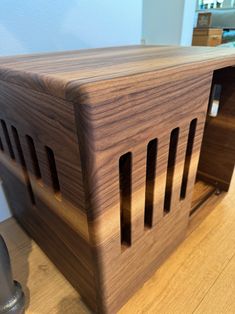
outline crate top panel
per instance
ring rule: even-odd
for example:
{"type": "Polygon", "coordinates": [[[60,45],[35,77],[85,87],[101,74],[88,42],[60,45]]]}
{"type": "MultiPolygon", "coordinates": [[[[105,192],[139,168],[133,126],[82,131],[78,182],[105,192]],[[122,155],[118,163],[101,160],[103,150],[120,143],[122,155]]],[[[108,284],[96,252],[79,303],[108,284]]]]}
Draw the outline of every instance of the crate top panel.
{"type": "Polygon", "coordinates": [[[48,53],[2,57],[0,59],[0,80],[13,83],[18,85],[72,101],[76,99],[78,94],[86,90],[86,86],[99,83],[103,84],[112,83],[117,85],[121,82],[126,82],[126,79],[139,81],[154,77],[164,82],[187,77],[193,75],[198,75],[221,68],[235,65],[235,49],[231,48],[193,47],[161,46],[127,46],[123,47],[118,47],[48,53]]]}

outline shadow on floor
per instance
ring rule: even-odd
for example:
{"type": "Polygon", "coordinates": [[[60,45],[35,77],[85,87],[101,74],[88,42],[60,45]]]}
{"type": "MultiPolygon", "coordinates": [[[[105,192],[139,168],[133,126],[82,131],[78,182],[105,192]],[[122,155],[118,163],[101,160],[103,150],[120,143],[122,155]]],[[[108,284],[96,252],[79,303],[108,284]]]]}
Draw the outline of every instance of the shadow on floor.
{"type": "Polygon", "coordinates": [[[62,314],[66,313],[73,314],[92,314],[94,313],[90,310],[88,308],[83,302],[79,296],[78,294],[78,297],[66,297],[59,302],[57,309],[56,314],[62,314]]]}

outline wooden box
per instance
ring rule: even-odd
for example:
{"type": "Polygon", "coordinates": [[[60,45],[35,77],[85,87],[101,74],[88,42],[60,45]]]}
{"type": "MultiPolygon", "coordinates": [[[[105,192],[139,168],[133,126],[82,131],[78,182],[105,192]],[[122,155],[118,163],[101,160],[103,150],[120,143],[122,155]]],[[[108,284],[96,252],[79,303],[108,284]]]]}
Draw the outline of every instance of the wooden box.
{"type": "MultiPolygon", "coordinates": [[[[147,279],[184,238],[187,228],[205,123],[207,118],[208,102],[214,70],[224,68],[226,73],[218,71],[220,85],[229,71],[231,79],[221,102],[225,104],[221,122],[213,125],[213,133],[220,129],[220,150],[226,145],[227,152],[207,171],[205,165],[216,151],[215,142],[211,141],[210,152],[201,156],[201,176],[213,180],[211,173],[217,168],[214,181],[229,184],[234,165],[234,127],[235,106],[231,97],[234,93],[233,68],[227,68],[235,63],[235,52],[227,48],[216,51],[210,49],[144,46],[125,47],[0,58],[0,175],[14,215],[30,235],[34,238],[71,283],[94,312],[114,314],[147,279]],[[220,159],[224,157],[224,162],[230,164],[226,178],[223,174],[224,164],[220,165],[220,159]],[[229,112],[230,118],[229,128],[225,122],[229,112]]],[[[214,136],[209,134],[203,141],[208,141],[214,136]]]]}
{"type": "Polygon", "coordinates": [[[199,13],[198,15],[197,24],[197,28],[209,28],[211,26],[212,18],[212,13],[210,12],[206,12],[208,13],[199,13]]]}
{"type": "Polygon", "coordinates": [[[217,46],[221,44],[222,42],[222,37],[223,31],[222,29],[208,28],[194,28],[192,45],[195,46],[217,46]]]}

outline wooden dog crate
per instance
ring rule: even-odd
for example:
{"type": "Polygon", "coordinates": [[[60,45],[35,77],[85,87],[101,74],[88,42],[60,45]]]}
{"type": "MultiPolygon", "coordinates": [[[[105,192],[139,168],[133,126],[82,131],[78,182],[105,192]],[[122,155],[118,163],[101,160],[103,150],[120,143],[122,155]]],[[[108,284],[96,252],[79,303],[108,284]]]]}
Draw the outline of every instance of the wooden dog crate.
{"type": "Polygon", "coordinates": [[[198,178],[214,184],[224,190],[228,190],[234,166],[235,150],[235,71],[232,67],[235,63],[235,52],[229,49],[160,47],[152,46],[125,47],[0,58],[0,174],[13,214],[29,234],[33,237],[71,283],[94,312],[105,313],[115,313],[148,278],[184,238],[188,224],[194,186],[199,161],[198,178]],[[209,117],[214,96],[213,87],[222,86],[219,98],[219,111],[216,117],[209,117]]]}

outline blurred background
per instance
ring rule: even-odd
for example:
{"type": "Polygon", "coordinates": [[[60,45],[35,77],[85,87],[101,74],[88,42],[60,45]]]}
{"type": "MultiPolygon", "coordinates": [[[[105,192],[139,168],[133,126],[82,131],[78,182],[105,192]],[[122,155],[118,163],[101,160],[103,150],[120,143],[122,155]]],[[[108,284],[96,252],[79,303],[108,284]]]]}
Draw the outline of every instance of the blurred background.
{"type": "Polygon", "coordinates": [[[60,0],[26,0],[22,1],[10,0],[1,0],[0,5],[0,55],[7,55],[48,51],[78,49],[111,46],[136,44],[145,43],[165,43],[190,45],[191,41],[194,17],[196,4],[196,0],[176,0],[172,1],[146,0],[123,0],[119,1],[101,0],[72,0],[68,1],[60,0]]]}

